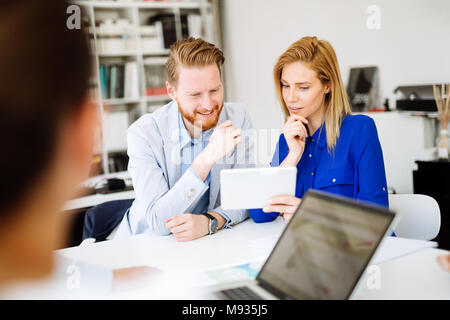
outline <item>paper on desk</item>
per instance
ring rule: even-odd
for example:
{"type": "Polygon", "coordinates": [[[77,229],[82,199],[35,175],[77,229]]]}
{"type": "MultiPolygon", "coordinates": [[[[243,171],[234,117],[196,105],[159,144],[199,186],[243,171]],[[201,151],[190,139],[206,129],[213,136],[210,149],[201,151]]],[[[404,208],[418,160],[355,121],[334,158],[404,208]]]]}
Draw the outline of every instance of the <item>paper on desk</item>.
{"type": "MultiPolygon", "coordinates": [[[[422,250],[429,248],[437,247],[437,242],[393,237],[386,237],[382,243],[381,246],[375,255],[372,264],[377,264],[413,253],[422,250]]],[[[279,239],[280,234],[274,234],[253,240],[248,245],[265,252],[270,253],[279,239]]]]}
{"type": "Polygon", "coordinates": [[[192,287],[201,287],[236,281],[240,281],[249,280],[255,279],[258,273],[262,267],[265,261],[266,260],[260,258],[253,261],[246,263],[238,265],[216,268],[205,270],[195,273],[191,277],[192,287]]]}
{"type": "Polygon", "coordinates": [[[390,260],[404,256],[418,251],[423,250],[428,248],[437,247],[437,242],[420,240],[409,239],[396,237],[386,237],[375,255],[372,264],[378,264],[390,260]]]}

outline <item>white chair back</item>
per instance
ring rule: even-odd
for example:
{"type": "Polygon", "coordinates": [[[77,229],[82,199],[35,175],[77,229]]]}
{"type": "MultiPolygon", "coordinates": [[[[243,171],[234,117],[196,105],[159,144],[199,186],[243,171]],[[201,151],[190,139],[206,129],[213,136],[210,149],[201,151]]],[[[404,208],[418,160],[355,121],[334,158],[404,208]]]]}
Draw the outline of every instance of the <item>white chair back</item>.
{"type": "Polygon", "coordinates": [[[397,225],[394,227],[394,231],[397,236],[407,238],[423,240],[431,240],[436,237],[439,232],[441,221],[439,206],[435,199],[426,195],[416,194],[389,194],[389,206],[391,210],[396,211],[399,216],[397,225]]]}

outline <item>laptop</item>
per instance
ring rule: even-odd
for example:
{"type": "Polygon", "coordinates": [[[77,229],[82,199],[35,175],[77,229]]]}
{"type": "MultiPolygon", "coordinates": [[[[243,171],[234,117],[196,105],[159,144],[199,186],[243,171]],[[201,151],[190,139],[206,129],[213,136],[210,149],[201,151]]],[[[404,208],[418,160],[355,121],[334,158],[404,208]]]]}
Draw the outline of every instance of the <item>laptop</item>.
{"type": "Polygon", "coordinates": [[[213,299],[251,300],[268,299],[351,299],[361,283],[363,272],[369,264],[381,242],[385,237],[391,234],[394,223],[395,213],[385,208],[356,201],[316,190],[309,190],[305,195],[290,222],[286,227],[255,280],[243,281],[218,285],[208,288],[206,292],[211,292],[213,299]]]}

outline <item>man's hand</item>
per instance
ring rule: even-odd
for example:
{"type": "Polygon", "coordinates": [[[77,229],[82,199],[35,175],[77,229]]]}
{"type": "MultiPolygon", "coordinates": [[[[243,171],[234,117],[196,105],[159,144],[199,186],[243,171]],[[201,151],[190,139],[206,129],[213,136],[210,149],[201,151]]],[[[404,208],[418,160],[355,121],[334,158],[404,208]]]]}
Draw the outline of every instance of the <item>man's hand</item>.
{"type": "Polygon", "coordinates": [[[199,214],[182,213],[165,221],[167,227],[175,237],[179,241],[188,241],[196,239],[204,236],[209,234],[209,219],[205,215],[199,214]]]}
{"type": "Polygon", "coordinates": [[[242,140],[241,136],[241,129],[235,128],[230,120],[228,120],[215,128],[211,136],[208,144],[205,148],[194,160],[191,166],[201,179],[205,181],[213,165],[227,154],[231,152],[242,140]]]}
{"type": "Polygon", "coordinates": [[[208,144],[204,150],[205,156],[207,156],[209,160],[215,163],[224,157],[234,149],[242,140],[241,134],[242,130],[233,126],[231,120],[228,120],[223,123],[215,128],[211,136],[208,144]]]}

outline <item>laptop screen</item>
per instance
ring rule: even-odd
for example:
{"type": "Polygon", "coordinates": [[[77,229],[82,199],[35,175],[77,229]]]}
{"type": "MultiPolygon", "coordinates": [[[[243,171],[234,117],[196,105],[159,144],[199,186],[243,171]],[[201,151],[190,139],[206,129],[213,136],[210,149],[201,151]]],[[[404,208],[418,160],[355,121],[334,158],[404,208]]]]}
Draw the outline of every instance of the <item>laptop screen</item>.
{"type": "Polygon", "coordinates": [[[257,278],[260,283],[278,291],[287,297],[294,299],[345,299],[349,296],[392,221],[394,214],[388,210],[363,204],[315,191],[308,191],[301,203],[296,213],[280,238],[257,278]]]}

